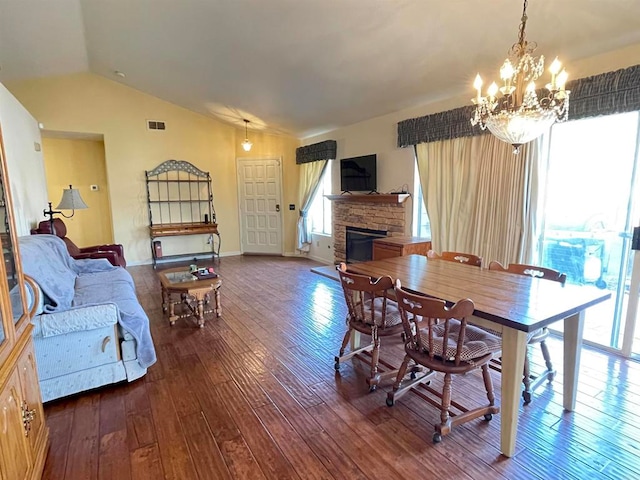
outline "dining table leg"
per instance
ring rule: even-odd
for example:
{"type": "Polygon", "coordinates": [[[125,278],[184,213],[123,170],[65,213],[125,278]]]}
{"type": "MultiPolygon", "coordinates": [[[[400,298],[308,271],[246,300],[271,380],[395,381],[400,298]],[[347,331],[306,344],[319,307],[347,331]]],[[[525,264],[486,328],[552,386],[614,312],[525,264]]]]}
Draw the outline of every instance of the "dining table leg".
{"type": "Polygon", "coordinates": [[[501,421],[501,454],[511,458],[515,453],[519,407],[520,406],[525,354],[527,346],[527,336],[526,332],[510,328],[503,328],[502,335],[502,358],[500,415],[501,421]]]}
{"type": "Polygon", "coordinates": [[[575,410],[578,379],[584,324],[585,310],[564,319],[564,368],[563,373],[564,377],[563,386],[563,406],[565,410],[570,411],[575,410]]]}

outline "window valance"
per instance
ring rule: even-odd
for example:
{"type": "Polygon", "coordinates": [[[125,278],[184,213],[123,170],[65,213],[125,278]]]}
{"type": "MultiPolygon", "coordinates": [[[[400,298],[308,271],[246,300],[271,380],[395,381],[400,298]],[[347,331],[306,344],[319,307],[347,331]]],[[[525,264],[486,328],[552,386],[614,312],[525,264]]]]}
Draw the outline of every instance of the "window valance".
{"type": "Polygon", "coordinates": [[[337,151],[337,142],[334,140],[328,140],[321,142],[296,148],[296,164],[301,164],[315,161],[336,159],[337,151]]]}
{"type": "Polygon", "coordinates": [[[398,123],[398,147],[405,147],[422,143],[428,143],[441,140],[465,137],[478,135],[484,133],[479,127],[473,127],[470,122],[473,112],[474,107],[471,105],[429,115],[405,120],[398,123]]]}
{"type": "MultiPolygon", "coordinates": [[[[640,65],[575,80],[567,83],[567,89],[571,91],[569,110],[569,121],[588,117],[640,110],[640,65]]],[[[406,120],[399,122],[397,143],[398,147],[403,147],[442,140],[485,134],[478,126],[473,127],[470,122],[473,112],[473,106],[469,105],[456,109],[406,120]]]]}
{"type": "Polygon", "coordinates": [[[575,120],[588,117],[621,113],[640,110],[640,64],[628,68],[579,79],[572,82],[568,82],[567,87],[571,92],[569,110],[569,120],[575,120]]]}

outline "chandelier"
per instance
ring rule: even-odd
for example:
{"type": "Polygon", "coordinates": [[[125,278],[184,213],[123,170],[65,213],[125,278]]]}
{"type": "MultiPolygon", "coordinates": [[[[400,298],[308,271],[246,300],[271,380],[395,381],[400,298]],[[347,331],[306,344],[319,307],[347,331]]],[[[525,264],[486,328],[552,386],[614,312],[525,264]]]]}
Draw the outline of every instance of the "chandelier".
{"type": "Polygon", "coordinates": [[[508,57],[500,69],[500,77],[504,85],[500,87],[494,82],[488,87],[486,96],[482,96],[481,89],[483,82],[478,73],[473,85],[477,92],[476,98],[472,99],[475,109],[471,122],[475,127],[478,123],[483,130],[488,128],[491,133],[499,139],[513,145],[515,154],[519,153],[520,146],[542,135],[555,121],[562,122],[568,118],[569,97],[570,91],[564,89],[568,75],[557,58],[550,64],[551,82],[537,92],[535,82],[544,72],[544,55],[536,59],[532,55],[538,44],[534,42],[528,42],[525,38],[527,0],[525,0],[519,30],[518,42],[513,45],[508,53],[508,57]]]}
{"type": "Polygon", "coordinates": [[[252,145],[253,145],[251,141],[249,141],[247,133],[247,127],[249,122],[250,124],[250,121],[246,119],[242,119],[245,123],[245,138],[243,142],[241,144],[243,149],[247,152],[251,151],[252,145]]]}

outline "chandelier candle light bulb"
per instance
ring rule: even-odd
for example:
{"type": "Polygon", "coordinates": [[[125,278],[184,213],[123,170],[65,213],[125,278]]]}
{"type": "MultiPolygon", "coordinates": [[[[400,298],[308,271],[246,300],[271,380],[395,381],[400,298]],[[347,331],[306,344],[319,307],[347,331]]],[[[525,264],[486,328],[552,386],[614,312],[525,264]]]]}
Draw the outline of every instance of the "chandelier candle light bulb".
{"type": "Polygon", "coordinates": [[[477,104],[479,104],[480,103],[482,99],[481,90],[483,82],[478,72],[476,76],[473,86],[477,91],[477,95],[476,99],[472,100],[473,101],[477,104]]]}
{"type": "Polygon", "coordinates": [[[537,46],[536,42],[528,42],[525,38],[527,0],[524,0],[523,10],[519,32],[518,40],[509,51],[509,56],[500,69],[500,77],[504,85],[500,89],[494,81],[487,88],[487,96],[483,98],[481,90],[483,82],[479,74],[475,78],[473,85],[477,93],[476,98],[472,99],[475,109],[471,121],[472,125],[480,125],[482,130],[487,129],[499,139],[513,145],[515,154],[519,153],[521,144],[527,143],[543,134],[555,121],[562,122],[568,118],[569,94],[565,87],[568,76],[557,57],[550,65],[551,81],[537,93],[535,82],[544,72],[544,55],[536,59],[532,55],[537,46]]]}

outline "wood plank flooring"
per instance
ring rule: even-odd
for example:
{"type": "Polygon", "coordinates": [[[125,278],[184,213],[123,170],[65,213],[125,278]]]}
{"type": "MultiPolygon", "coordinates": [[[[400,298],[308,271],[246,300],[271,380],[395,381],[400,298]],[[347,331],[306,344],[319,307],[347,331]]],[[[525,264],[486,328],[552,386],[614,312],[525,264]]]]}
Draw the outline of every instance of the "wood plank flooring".
{"type": "MultiPolygon", "coordinates": [[[[366,367],[357,359],[344,364],[337,375],[332,364],[345,331],[345,302],[338,282],[309,271],[318,263],[290,257],[224,257],[215,267],[222,277],[222,319],[208,318],[203,330],[186,318],[170,327],[162,313],[158,281],[150,265],[129,268],[136,282],[139,297],[150,319],[158,360],[142,380],[107,387],[46,404],[45,409],[52,440],[43,478],[56,480],[105,479],[418,479],[441,478],[464,479],[625,479],[640,478],[640,364],[597,351],[584,348],[576,412],[568,413],[562,410],[562,371],[552,385],[539,388],[531,404],[521,409],[516,456],[508,460],[499,454],[500,414],[490,422],[478,420],[459,427],[436,446],[430,440],[439,412],[416,395],[408,394],[390,408],[384,404],[389,381],[370,394],[365,383],[366,367]]],[[[485,400],[480,372],[453,380],[453,398],[466,405],[485,400]]],[[[381,358],[396,366],[402,359],[401,339],[384,339],[381,358]]],[[[550,339],[555,368],[562,369],[561,341],[550,339]]],[[[534,369],[542,366],[539,348],[533,350],[534,369]]],[[[492,372],[499,401],[500,375],[492,372]]]]}

